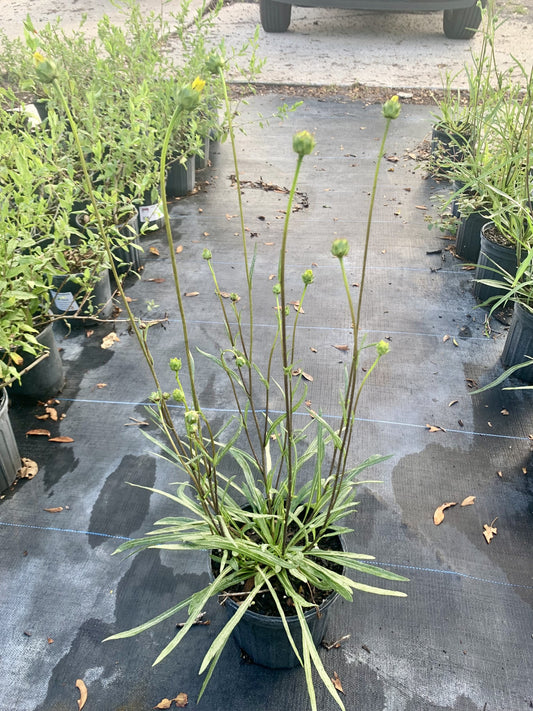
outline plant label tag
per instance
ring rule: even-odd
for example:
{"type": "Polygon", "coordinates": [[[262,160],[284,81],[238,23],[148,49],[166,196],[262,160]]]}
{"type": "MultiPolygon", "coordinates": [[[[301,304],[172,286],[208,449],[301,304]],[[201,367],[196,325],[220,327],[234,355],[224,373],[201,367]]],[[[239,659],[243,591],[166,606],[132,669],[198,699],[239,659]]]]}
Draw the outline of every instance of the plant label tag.
{"type": "Polygon", "coordinates": [[[161,203],[157,203],[152,205],[146,205],[140,206],[139,211],[140,223],[156,221],[163,218],[163,213],[161,203]]]}
{"type": "Polygon", "coordinates": [[[75,299],[73,294],[70,292],[65,292],[59,293],[51,291],[52,298],[56,307],[59,311],[63,313],[68,312],[74,312],[78,311],[79,307],[75,299]]]}

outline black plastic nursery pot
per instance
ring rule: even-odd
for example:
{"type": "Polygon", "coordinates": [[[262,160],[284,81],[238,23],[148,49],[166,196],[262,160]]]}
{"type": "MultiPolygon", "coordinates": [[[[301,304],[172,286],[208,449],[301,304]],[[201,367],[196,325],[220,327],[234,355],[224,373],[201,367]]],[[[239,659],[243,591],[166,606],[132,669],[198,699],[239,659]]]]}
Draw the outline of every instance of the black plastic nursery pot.
{"type": "Polygon", "coordinates": [[[8,396],[5,388],[3,386],[0,390],[0,491],[2,491],[11,485],[15,480],[19,469],[21,465],[21,459],[11,425],[8,409],[8,396]]]}
{"type": "MultiPolygon", "coordinates": [[[[505,367],[509,367],[526,362],[526,356],[533,357],[533,313],[525,308],[520,302],[515,303],[513,315],[502,355],[502,361],[505,367]]],[[[528,383],[533,383],[533,365],[515,370],[514,376],[528,383]]]]}
{"type": "MultiPolygon", "coordinates": [[[[237,646],[255,663],[271,669],[293,668],[300,665],[286,634],[281,617],[277,617],[260,614],[247,610],[232,634],[237,646]]],[[[310,630],[314,645],[318,646],[323,639],[327,621],[327,614],[330,607],[338,597],[338,593],[334,593],[321,604],[318,609],[311,609],[305,613],[305,618],[310,630]]],[[[302,648],[302,637],[300,623],[297,616],[285,617],[291,634],[300,653],[302,648]]],[[[229,619],[238,611],[238,604],[228,597],[225,605],[229,619]]]]}
{"type": "Polygon", "coordinates": [[[116,268],[119,275],[125,274],[132,270],[137,272],[142,264],[141,258],[143,251],[140,245],[139,232],[139,214],[137,210],[132,217],[124,223],[118,226],[118,233],[123,237],[129,240],[129,244],[125,247],[117,246],[113,246],[112,253],[116,263],[116,268]]]}
{"type": "MultiPolygon", "coordinates": [[[[38,342],[46,348],[48,355],[22,376],[20,384],[15,382],[12,386],[13,392],[24,397],[43,400],[56,395],[63,387],[65,380],[63,364],[54,334],[53,326],[50,322],[36,337],[38,342]]],[[[26,354],[23,358],[22,368],[28,367],[34,358],[26,354]]]]}
{"type": "Polygon", "coordinates": [[[486,237],[486,231],[492,227],[493,223],[489,222],[481,228],[480,243],[480,250],[475,273],[474,292],[475,297],[482,303],[491,298],[502,296],[507,292],[504,286],[504,281],[500,277],[497,271],[504,271],[513,277],[516,273],[517,269],[516,247],[512,245],[508,246],[503,246],[492,241],[486,237]],[[502,283],[502,288],[483,284],[478,281],[482,279],[490,279],[498,281],[502,283]]]}
{"type": "Polygon", "coordinates": [[[84,319],[91,320],[92,317],[107,318],[111,316],[113,308],[109,271],[106,269],[101,272],[98,279],[89,293],[75,280],[83,278],[81,274],[66,275],[57,275],[53,277],[53,285],[55,289],[52,293],[52,310],[54,314],[62,315],[71,326],[77,323],[83,324],[84,319]],[[83,317],[83,319],[76,318],[83,317]]]}
{"type": "Polygon", "coordinates": [[[431,153],[437,159],[444,158],[453,162],[459,162],[463,160],[465,155],[465,149],[468,144],[470,139],[467,132],[463,133],[448,130],[437,125],[432,128],[431,145],[431,153]]]}
{"type": "Polygon", "coordinates": [[[195,184],[195,156],[190,156],[185,164],[175,161],[168,166],[166,178],[166,188],[167,198],[182,197],[193,191],[195,184]]]}
{"type": "Polygon", "coordinates": [[[203,151],[203,155],[197,154],[195,157],[195,170],[203,170],[209,166],[210,142],[210,137],[206,136],[204,139],[203,151]]]}
{"type": "Polygon", "coordinates": [[[481,241],[481,231],[484,225],[489,222],[489,217],[479,212],[474,212],[465,217],[461,217],[457,230],[455,252],[457,256],[470,263],[476,263],[479,257],[481,241]]]}

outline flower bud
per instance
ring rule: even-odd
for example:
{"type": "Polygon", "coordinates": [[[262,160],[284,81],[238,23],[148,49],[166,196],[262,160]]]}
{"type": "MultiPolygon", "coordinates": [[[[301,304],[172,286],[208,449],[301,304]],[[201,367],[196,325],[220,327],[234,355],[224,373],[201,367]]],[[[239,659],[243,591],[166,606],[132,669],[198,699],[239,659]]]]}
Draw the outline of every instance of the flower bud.
{"type": "Polygon", "coordinates": [[[170,399],[171,396],[169,392],[163,392],[161,395],[161,396],[163,400],[167,400],[170,399]]]}
{"type": "Polygon", "coordinates": [[[206,260],[210,260],[212,259],[212,255],[211,251],[207,248],[205,248],[202,253],[202,258],[206,260]]]}
{"type": "Polygon", "coordinates": [[[200,95],[198,91],[191,86],[187,85],[182,87],[178,93],[177,100],[178,107],[182,110],[190,111],[197,107],[199,103],[199,99],[200,95]]]}
{"type": "Polygon", "coordinates": [[[377,354],[381,357],[382,356],[389,352],[390,348],[390,347],[389,343],[383,340],[380,340],[376,345],[377,354]]]}
{"type": "Polygon", "coordinates": [[[246,366],[248,364],[247,363],[246,359],[242,356],[238,356],[235,362],[237,367],[241,368],[246,366]]]}
{"type": "Polygon", "coordinates": [[[303,283],[307,286],[314,282],[314,275],[312,270],[308,269],[302,275],[302,279],[303,283]]]}
{"type": "Polygon", "coordinates": [[[57,68],[55,63],[51,60],[45,59],[43,55],[37,51],[33,55],[33,61],[38,79],[43,83],[51,83],[57,78],[57,68]]]}
{"type": "Polygon", "coordinates": [[[345,239],[336,239],[332,244],[331,251],[332,255],[340,259],[344,258],[348,254],[349,250],[349,242],[345,239]]]}
{"type": "Polygon", "coordinates": [[[173,372],[177,372],[181,371],[182,363],[181,359],[174,357],[175,358],[171,358],[169,364],[170,368],[173,372]]]}
{"type": "Polygon", "coordinates": [[[281,285],[278,283],[273,286],[272,290],[275,295],[279,295],[281,292],[281,285]]]}
{"type": "Polygon", "coordinates": [[[387,119],[396,119],[400,113],[401,107],[398,96],[394,95],[388,100],[383,104],[382,108],[383,116],[387,119]]]}
{"type": "Polygon", "coordinates": [[[215,53],[211,53],[208,57],[206,61],[206,68],[209,73],[214,74],[218,74],[220,69],[223,68],[224,64],[223,60],[219,55],[215,53]]]}
{"type": "Polygon", "coordinates": [[[185,396],[182,389],[177,388],[173,390],[172,395],[173,400],[178,403],[184,403],[185,401],[185,396]]]}
{"type": "Polygon", "coordinates": [[[314,149],[316,144],[315,140],[313,136],[310,132],[304,130],[294,135],[293,140],[293,150],[301,157],[311,154],[314,149]]]}
{"type": "Polygon", "coordinates": [[[240,297],[237,293],[233,292],[231,293],[230,294],[230,300],[235,303],[237,303],[239,300],[240,302],[240,297]]]}
{"type": "Polygon", "coordinates": [[[154,403],[159,401],[159,393],[154,391],[149,395],[148,399],[150,402],[154,402],[154,403]]]}

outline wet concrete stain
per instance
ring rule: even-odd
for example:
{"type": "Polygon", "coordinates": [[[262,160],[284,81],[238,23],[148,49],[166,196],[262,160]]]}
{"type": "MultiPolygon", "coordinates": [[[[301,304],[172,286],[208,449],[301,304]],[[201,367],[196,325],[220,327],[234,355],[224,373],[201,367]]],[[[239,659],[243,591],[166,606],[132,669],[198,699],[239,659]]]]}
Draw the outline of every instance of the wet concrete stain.
{"type": "MultiPolygon", "coordinates": [[[[108,535],[128,536],[140,528],[144,521],[149,509],[150,492],[131,486],[125,482],[130,482],[150,487],[155,483],[156,467],[155,459],[147,455],[138,456],[126,455],[122,460],[116,470],[108,476],[92,509],[89,527],[91,531],[105,531],[108,535]]],[[[107,540],[100,536],[89,535],[88,540],[91,547],[95,548],[103,544],[107,540]]]]}

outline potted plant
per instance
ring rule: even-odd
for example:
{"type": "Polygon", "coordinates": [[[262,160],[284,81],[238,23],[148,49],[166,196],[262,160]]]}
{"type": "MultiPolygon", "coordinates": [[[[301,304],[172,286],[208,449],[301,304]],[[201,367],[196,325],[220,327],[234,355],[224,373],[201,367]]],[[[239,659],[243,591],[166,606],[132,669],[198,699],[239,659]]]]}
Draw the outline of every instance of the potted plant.
{"type": "MultiPolygon", "coordinates": [[[[401,111],[397,96],[384,104],[385,129],[377,163],[365,239],[365,253],[358,302],[353,304],[344,261],[350,247],[344,238],[332,243],[353,326],[352,356],[341,398],[340,426],[334,427],[316,411],[306,426],[298,426],[298,409],[306,402],[305,381],[294,360],[299,308],[291,321],[285,263],[289,223],[299,173],[305,156],[313,152],[315,140],[306,130],[296,135],[292,143],[298,159],[289,197],[278,264],[278,282],[273,289],[275,334],[267,364],[255,360],[253,328],[243,329],[238,294],[231,294],[228,309],[221,295],[209,250],[202,254],[216,289],[229,341],[215,354],[203,354],[208,367],[220,368],[226,373],[239,412],[216,432],[202,406],[196,383],[194,362],[165,192],[166,162],[174,127],[198,106],[205,82],[199,78],[179,90],[162,146],[160,181],[167,236],[183,337],[183,360],[175,356],[170,362],[176,386],[171,394],[163,391],[150,349],[146,325],[135,318],[120,281],[116,283],[132,328],[154,381],[153,414],[161,429],[162,440],[156,440],[167,457],[186,472],[188,479],[174,494],[159,491],[191,514],[157,521],[157,530],[119,550],[139,550],[152,547],[175,550],[210,550],[212,581],[203,589],[156,618],[110,638],[115,639],[136,634],[186,608],[189,620],[157,659],[166,656],[188,632],[208,598],[224,593],[238,602],[200,666],[207,674],[202,692],[231,633],[249,636],[251,608],[265,602],[282,632],[293,658],[304,667],[312,708],[317,708],[311,671],[314,667],[339,706],[344,706],[319,657],[312,627],[320,635],[317,617],[335,594],[351,600],[353,590],[405,597],[405,593],[352,580],[344,573],[347,569],[397,582],[406,579],[368,563],[372,556],[343,550],[340,536],[350,530],[339,522],[356,509],[357,476],[370,466],[388,458],[376,455],[353,467],[349,455],[354,436],[355,414],[363,386],[388,349],[388,343],[366,344],[360,340],[359,328],[374,198],[388,127],[401,111]],[[368,348],[374,352],[373,362],[360,378],[360,356],[368,348]],[[167,404],[170,397],[183,406],[183,418],[176,422],[167,404]]],[[[253,258],[248,253],[238,165],[235,161],[248,315],[254,320],[253,258]]],[[[36,55],[36,71],[43,80],[51,82],[63,102],[76,140],[78,130],[57,80],[54,63],[36,55]]],[[[232,150],[236,156],[235,137],[222,60],[212,55],[206,66],[222,83],[232,150]]],[[[99,205],[93,200],[100,235],[109,254],[112,246],[99,215],[99,205]]],[[[314,279],[311,269],[302,274],[300,307],[314,279]]],[[[89,195],[92,189],[82,149],[79,154],[89,195]]]]}

